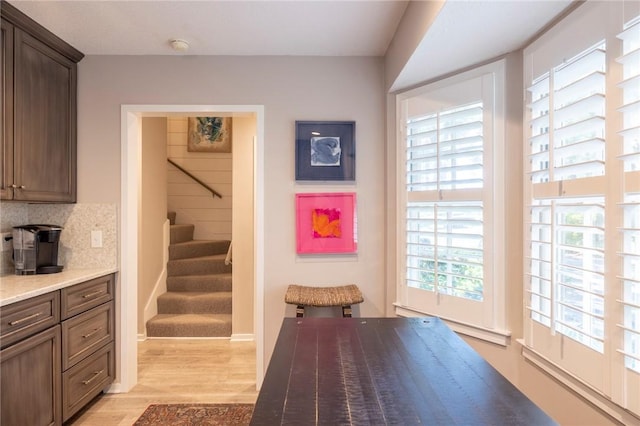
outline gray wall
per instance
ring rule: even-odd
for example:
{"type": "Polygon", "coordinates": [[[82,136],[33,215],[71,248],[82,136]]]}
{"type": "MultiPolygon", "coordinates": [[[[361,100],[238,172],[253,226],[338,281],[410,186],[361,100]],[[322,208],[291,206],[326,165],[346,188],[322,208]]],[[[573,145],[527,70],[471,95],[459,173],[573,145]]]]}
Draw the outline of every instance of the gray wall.
{"type": "Polygon", "coordinates": [[[270,358],[283,316],[294,316],[294,308],[283,301],[288,284],[323,284],[358,283],[366,300],[359,308],[361,316],[381,316],[384,312],[384,124],[383,67],[382,58],[324,57],[191,57],[88,56],[79,64],[78,147],[79,202],[107,202],[120,204],[120,105],[176,104],[197,105],[264,105],[265,117],[265,218],[265,308],[263,321],[265,329],[265,367],[270,358]],[[359,250],[357,256],[298,258],[295,253],[295,222],[294,193],[303,191],[320,192],[326,190],[357,191],[359,250]],[[357,180],[356,185],[299,185],[295,183],[294,164],[295,120],[356,120],[357,180]]]}

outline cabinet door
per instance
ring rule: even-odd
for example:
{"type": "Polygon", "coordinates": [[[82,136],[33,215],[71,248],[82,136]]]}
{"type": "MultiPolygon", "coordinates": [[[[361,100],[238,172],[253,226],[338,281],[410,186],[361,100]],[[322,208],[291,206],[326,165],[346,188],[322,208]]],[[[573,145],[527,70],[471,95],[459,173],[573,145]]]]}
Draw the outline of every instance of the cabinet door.
{"type": "Polygon", "coordinates": [[[5,426],[21,426],[60,425],[62,421],[60,338],[61,333],[60,326],[57,325],[0,351],[0,425],[5,426]]]}
{"type": "Polygon", "coordinates": [[[23,31],[17,28],[14,32],[15,41],[14,46],[14,82],[15,118],[14,171],[15,183],[18,187],[14,192],[14,200],[33,201],[76,202],[76,64],[23,31]]]}
{"type": "Polygon", "coordinates": [[[0,172],[0,199],[5,200],[12,199],[13,193],[11,186],[13,183],[13,30],[14,26],[2,19],[0,29],[0,47],[1,51],[0,55],[0,99],[0,118],[1,122],[0,133],[0,156],[2,169],[0,172]]]}

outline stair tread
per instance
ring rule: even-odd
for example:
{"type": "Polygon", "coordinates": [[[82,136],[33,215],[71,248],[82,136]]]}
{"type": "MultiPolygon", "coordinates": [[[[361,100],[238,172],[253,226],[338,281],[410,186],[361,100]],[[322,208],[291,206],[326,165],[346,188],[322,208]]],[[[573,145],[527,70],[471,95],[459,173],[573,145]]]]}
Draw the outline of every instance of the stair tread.
{"type": "Polygon", "coordinates": [[[169,254],[170,260],[175,260],[193,258],[212,255],[227,254],[230,244],[230,240],[189,240],[187,241],[175,242],[169,245],[169,254]]]}
{"type": "Polygon", "coordinates": [[[230,337],[231,333],[231,314],[159,314],[151,318],[147,323],[147,336],[152,337],[230,337]]]}
{"type": "Polygon", "coordinates": [[[207,274],[181,275],[173,276],[167,278],[170,279],[195,280],[214,279],[218,279],[222,278],[223,279],[232,277],[232,272],[221,272],[223,273],[207,274]]]}
{"type": "Polygon", "coordinates": [[[189,275],[200,275],[211,274],[216,275],[222,273],[227,273],[231,272],[231,265],[227,265],[224,261],[226,256],[222,254],[208,256],[192,257],[181,259],[173,259],[167,262],[167,275],[171,277],[189,275]]]}
{"type": "Polygon", "coordinates": [[[216,254],[218,255],[213,255],[175,259],[169,260],[167,264],[167,275],[169,276],[202,275],[206,274],[231,273],[231,265],[225,264],[226,254],[216,254]]]}
{"type": "Polygon", "coordinates": [[[180,292],[201,292],[232,291],[232,273],[221,273],[219,274],[193,275],[179,275],[167,277],[167,291],[180,292]]]}
{"type": "Polygon", "coordinates": [[[199,322],[203,323],[218,322],[224,321],[231,320],[231,314],[196,314],[191,313],[187,314],[158,314],[150,319],[147,323],[154,322],[167,322],[169,321],[179,323],[188,323],[199,322]]]}
{"type": "Polygon", "coordinates": [[[216,254],[214,255],[210,255],[193,257],[181,259],[174,259],[168,261],[170,262],[188,262],[206,260],[222,260],[224,261],[226,257],[226,254],[216,254]]]}
{"type": "Polygon", "coordinates": [[[209,240],[193,239],[193,240],[182,242],[176,243],[172,243],[171,246],[181,246],[192,245],[216,243],[229,243],[229,240],[209,240]]]}
{"type": "Polygon", "coordinates": [[[193,239],[195,227],[193,224],[170,224],[170,243],[173,244],[181,242],[189,241],[193,239]]]}
{"type": "Polygon", "coordinates": [[[167,214],[167,218],[170,222],[170,225],[174,225],[176,219],[177,213],[173,211],[168,211],[167,214]]]}
{"type": "Polygon", "coordinates": [[[158,295],[158,299],[162,298],[166,299],[170,298],[177,299],[205,299],[209,298],[214,299],[223,298],[227,298],[232,296],[232,292],[228,291],[205,292],[201,291],[169,291],[159,296],[158,295]]]}

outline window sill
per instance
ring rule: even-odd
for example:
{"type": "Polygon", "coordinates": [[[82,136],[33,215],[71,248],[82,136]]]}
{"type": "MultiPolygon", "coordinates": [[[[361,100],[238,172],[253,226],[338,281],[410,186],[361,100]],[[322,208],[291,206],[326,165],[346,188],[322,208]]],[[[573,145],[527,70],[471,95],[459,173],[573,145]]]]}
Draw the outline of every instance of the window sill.
{"type": "Polygon", "coordinates": [[[541,370],[549,375],[571,391],[581,397],[618,422],[625,424],[637,424],[640,419],[585,383],[550,361],[542,355],[526,345],[523,339],[516,340],[522,347],[522,354],[525,359],[541,370]]]}
{"type": "MultiPolygon", "coordinates": [[[[457,333],[472,337],[486,341],[503,346],[507,346],[511,339],[511,332],[507,330],[497,330],[489,329],[470,324],[457,321],[448,318],[440,317],[453,330],[457,333]]],[[[395,315],[403,317],[421,317],[432,314],[419,311],[413,308],[394,303],[395,309],[395,315]]]]}

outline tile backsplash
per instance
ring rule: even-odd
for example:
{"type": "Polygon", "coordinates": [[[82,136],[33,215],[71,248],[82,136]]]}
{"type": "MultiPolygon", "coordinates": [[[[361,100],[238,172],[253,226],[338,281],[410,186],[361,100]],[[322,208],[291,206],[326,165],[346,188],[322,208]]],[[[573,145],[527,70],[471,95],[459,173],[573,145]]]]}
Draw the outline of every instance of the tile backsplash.
{"type": "MultiPolygon", "coordinates": [[[[118,236],[117,227],[118,220],[116,204],[36,204],[14,203],[0,203],[0,228],[2,232],[10,232],[13,226],[28,224],[50,224],[64,227],[60,237],[59,256],[58,263],[64,265],[65,269],[79,269],[109,267],[117,267],[118,236]],[[93,230],[102,231],[102,247],[91,248],[91,234],[93,230]]],[[[0,274],[13,274],[13,263],[11,259],[11,251],[3,251],[0,266],[0,274]]]]}

